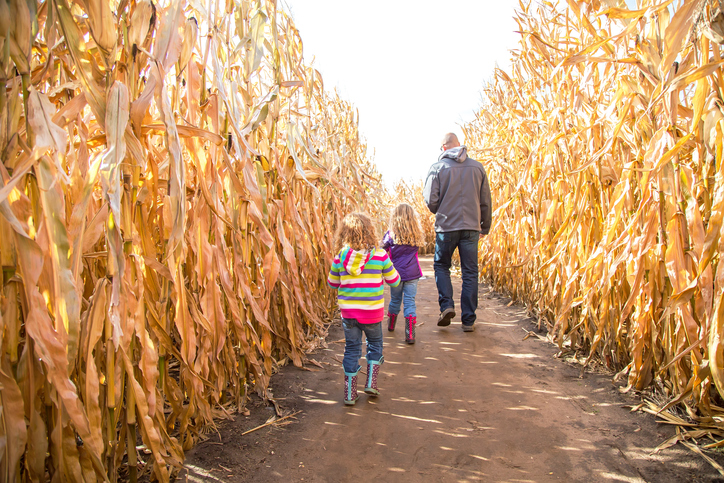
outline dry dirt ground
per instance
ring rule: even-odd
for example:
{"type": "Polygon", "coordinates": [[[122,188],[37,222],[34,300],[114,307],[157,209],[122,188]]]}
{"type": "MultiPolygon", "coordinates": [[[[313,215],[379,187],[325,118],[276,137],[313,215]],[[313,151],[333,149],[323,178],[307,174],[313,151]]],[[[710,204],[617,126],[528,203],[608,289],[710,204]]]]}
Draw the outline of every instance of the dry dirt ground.
{"type": "MultiPolygon", "coordinates": [[[[610,375],[586,373],[581,377],[580,367],[555,358],[556,347],[533,336],[524,341],[525,331],[535,328],[520,306],[508,306],[509,301],[482,286],[475,333],[462,333],[458,315],[449,328],[437,328],[438,305],[431,258],[421,262],[426,278],[420,281],[417,299],[418,327],[416,344],[407,346],[401,326],[393,333],[386,332],[379,398],[362,395],[354,407],[343,406],[343,333],[338,322],[331,327],[327,347],[309,356],[320,365],[307,364],[308,370],[285,366],[271,381],[274,396],[285,413],[299,412],[292,418],[242,436],[243,432],[258,426],[275,414],[274,408],[257,399],[250,406],[251,414],[220,423],[218,432],[188,453],[186,465],[177,482],[343,482],[359,480],[386,482],[590,482],[724,482],[714,468],[681,444],[652,455],[652,449],[676,432],[673,427],[658,423],[652,415],[629,411],[642,400],[638,395],[622,394],[610,375]]],[[[455,294],[460,295],[460,279],[454,280],[455,294]]],[[[721,464],[721,455],[712,455],[721,464]]]]}

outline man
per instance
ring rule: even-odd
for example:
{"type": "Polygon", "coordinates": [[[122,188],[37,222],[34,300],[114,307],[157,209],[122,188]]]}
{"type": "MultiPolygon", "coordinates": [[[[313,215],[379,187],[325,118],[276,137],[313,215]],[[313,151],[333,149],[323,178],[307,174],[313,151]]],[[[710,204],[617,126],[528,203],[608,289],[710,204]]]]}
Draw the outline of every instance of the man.
{"type": "Polygon", "coordinates": [[[437,326],[448,326],[456,314],[454,306],[452,285],[450,275],[451,259],[456,248],[459,252],[462,274],[461,315],[463,332],[473,332],[478,300],[478,239],[488,234],[491,226],[491,196],[487,176],[482,164],[467,156],[467,149],[459,143],[457,136],[453,133],[447,133],[443,139],[441,150],[443,151],[436,163],[432,165],[428,173],[424,188],[425,201],[430,211],[436,215],[435,227],[436,237],[434,265],[435,279],[438,291],[441,314],[437,322],[437,326]]]}

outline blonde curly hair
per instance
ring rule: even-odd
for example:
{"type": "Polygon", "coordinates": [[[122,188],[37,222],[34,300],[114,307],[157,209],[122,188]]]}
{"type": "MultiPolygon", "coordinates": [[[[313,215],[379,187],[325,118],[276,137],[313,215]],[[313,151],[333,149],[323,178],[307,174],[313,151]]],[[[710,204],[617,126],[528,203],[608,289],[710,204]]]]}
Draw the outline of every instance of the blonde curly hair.
{"type": "Polygon", "coordinates": [[[389,223],[389,229],[392,233],[396,244],[401,244],[422,247],[426,244],[418,219],[417,215],[413,207],[406,203],[401,203],[394,208],[391,215],[389,223]]]}
{"type": "Polygon", "coordinates": [[[335,244],[337,251],[345,246],[349,246],[354,250],[367,250],[371,251],[377,247],[377,241],[376,232],[371,220],[366,214],[355,212],[345,216],[340,225],[337,231],[335,244]]]}

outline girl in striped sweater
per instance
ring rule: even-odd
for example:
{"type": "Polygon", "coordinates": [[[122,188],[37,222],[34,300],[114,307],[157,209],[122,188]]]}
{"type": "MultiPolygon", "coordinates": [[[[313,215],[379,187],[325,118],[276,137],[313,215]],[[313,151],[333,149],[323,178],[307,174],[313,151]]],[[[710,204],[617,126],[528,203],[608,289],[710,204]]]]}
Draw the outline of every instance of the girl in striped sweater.
{"type": "Polygon", "coordinates": [[[363,331],[367,341],[367,377],[364,392],[373,396],[379,395],[377,380],[382,362],[383,336],[381,323],[384,316],[384,297],[383,280],[391,286],[397,286],[400,282],[400,277],[385,251],[378,248],[374,228],[369,217],[361,213],[351,213],[343,219],[336,238],[336,246],[341,249],[334,259],[328,278],[328,284],[338,291],[338,299],[346,340],[343,362],[345,386],[344,401],[345,405],[354,405],[358,398],[357,391],[357,375],[360,369],[359,360],[361,353],[362,335],[363,331]]]}

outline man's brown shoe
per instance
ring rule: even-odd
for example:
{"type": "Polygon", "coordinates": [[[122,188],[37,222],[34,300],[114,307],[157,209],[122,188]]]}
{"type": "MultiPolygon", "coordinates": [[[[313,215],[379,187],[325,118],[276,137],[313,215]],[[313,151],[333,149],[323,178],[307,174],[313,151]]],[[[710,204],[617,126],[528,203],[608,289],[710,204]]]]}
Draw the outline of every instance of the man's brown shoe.
{"type": "Polygon", "coordinates": [[[446,308],[441,314],[437,322],[437,325],[442,327],[449,326],[452,319],[456,316],[454,308],[446,308]]]}
{"type": "Polygon", "coordinates": [[[473,332],[474,330],[474,325],[464,325],[463,323],[462,328],[462,330],[465,332],[473,332]]]}

